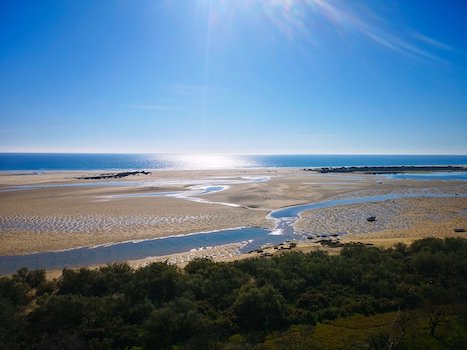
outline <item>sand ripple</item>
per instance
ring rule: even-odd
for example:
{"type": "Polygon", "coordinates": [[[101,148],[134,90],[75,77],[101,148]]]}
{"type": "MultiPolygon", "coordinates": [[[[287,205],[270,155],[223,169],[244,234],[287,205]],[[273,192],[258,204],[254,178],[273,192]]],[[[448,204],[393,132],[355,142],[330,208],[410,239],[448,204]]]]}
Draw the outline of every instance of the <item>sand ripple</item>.
{"type": "Polygon", "coordinates": [[[422,222],[428,223],[463,218],[462,213],[459,209],[466,204],[466,198],[416,198],[408,199],[388,200],[381,202],[374,202],[341,206],[303,212],[300,219],[295,226],[296,231],[314,234],[329,233],[365,234],[390,230],[407,230],[422,222]],[[369,223],[366,219],[371,216],[375,216],[377,220],[369,223]]]}
{"type": "Polygon", "coordinates": [[[0,216],[0,233],[13,232],[23,232],[25,231],[37,233],[47,232],[62,233],[94,233],[110,231],[117,229],[124,230],[137,230],[144,227],[153,227],[202,222],[215,219],[221,219],[220,215],[200,215],[168,216],[164,217],[148,215],[115,216],[113,215],[86,215],[64,216],[57,215],[41,216],[6,215],[8,216],[0,216]]]}

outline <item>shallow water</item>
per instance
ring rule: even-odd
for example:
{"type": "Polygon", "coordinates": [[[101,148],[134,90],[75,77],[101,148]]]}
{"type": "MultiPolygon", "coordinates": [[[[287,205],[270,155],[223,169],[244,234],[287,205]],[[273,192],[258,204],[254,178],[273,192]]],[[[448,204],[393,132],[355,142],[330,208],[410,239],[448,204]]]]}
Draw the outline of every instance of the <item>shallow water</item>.
{"type": "Polygon", "coordinates": [[[467,181],[467,172],[428,172],[426,173],[407,173],[391,174],[383,175],[387,178],[393,179],[410,180],[427,180],[462,181],[467,181]]]}
{"type": "MultiPolygon", "coordinates": [[[[443,198],[456,197],[452,194],[432,193],[405,193],[403,194],[391,194],[372,196],[343,199],[339,199],[307,204],[292,206],[280,209],[270,213],[270,216],[277,219],[287,217],[291,217],[298,218],[300,212],[307,210],[319,209],[337,206],[373,202],[377,202],[396,199],[407,198],[443,198]]],[[[461,197],[466,197],[466,195],[457,195],[461,197]]]]}
{"type": "Polygon", "coordinates": [[[65,267],[74,267],[97,264],[102,264],[121,261],[140,259],[152,256],[159,256],[184,252],[202,247],[213,246],[246,241],[253,239],[257,244],[276,243],[280,243],[283,239],[276,236],[267,235],[269,231],[259,228],[242,228],[208,233],[201,233],[189,235],[168,237],[156,239],[132,242],[128,242],[111,245],[104,245],[92,248],[81,248],[56,252],[38,253],[19,256],[0,256],[0,274],[14,273],[17,269],[25,266],[31,269],[43,268],[50,269],[61,269],[65,267]]]}
{"type": "MultiPolygon", "coordinates": [[[[42,184],[20,185],[10,186],[0,189],[0,192],[5,192],[21,190],[45,189],[54,188],[81,187],[135,187],[139,188],[150,187],[166,187],[184,185],[191,185],[189,189],[202,188],[208,192],[201,194],[205,194],[216,190],[216,187],[230,185],[265,182],[270,180],[271,176],[243,176],[245,177],[235,178],[221,177],[209,179],[162,180],[156,181],[122,181],[118,180],[110,181],[85,181],[76,183],[42,184]]],[[[144,193],[138,195],[144,196],[144,193]]]]}
{"type": "MultiPolygon", "coordinates": [[[[152,256],[159,256],[177,253],[186,252],[192,249],[209,246],[217,246],[230,243],[237,243],[251,240],[240,252],[245,252],[259,248],[266,244],[278,244],[288,239],[293,240],[304,240],[308,236],[295,233],[293,226],[302,211],[345,205],[380,201],[403,198],[423,198],[456,197],[448,194],[424,194],[394,194],[346,199],[342,199],[306,204],[279,209],[270,213],[267,218],[275,220],[276,226],[273,231],[260,228],[244,228],[215,231],[207,233],[199,233],[140,241],[119,243],[91,248],[80,248],[57,252],[38,253],[19,256],[0,256],[0,274],[12,273],[21,267],[53,269],[60,269],[64,267],[74,267],[139,259],[152,256]]],[[[467,195],[459,195],[466,198],[467,195]]]]}

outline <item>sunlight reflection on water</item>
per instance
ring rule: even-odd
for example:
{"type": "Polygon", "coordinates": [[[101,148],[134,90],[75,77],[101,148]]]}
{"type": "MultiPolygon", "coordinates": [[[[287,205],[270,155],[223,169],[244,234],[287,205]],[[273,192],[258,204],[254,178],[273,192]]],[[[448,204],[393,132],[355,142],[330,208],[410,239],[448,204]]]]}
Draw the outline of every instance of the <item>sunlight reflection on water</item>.
{"type": "Polygon", "coordinates": [[[156,161],[158,162],[162,161],[166,164],[168,168],[183,169],[226,169],[256,167],[262,165],[257,161],[250,157],[246,156],[222,155],[196,154],[190,155],[167,155],[159,156],[156,161]]]}

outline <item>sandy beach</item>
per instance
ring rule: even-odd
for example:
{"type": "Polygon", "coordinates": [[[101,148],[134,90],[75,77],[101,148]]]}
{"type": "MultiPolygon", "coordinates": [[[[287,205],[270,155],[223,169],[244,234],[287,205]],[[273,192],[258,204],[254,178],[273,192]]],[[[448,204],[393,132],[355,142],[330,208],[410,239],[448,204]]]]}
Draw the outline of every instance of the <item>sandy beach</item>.
{"type": "MultiPolygon", "coordinates": [[[[267,168],[206,171],[179,171],[173,170],[155,171],[148,175],[133,175],[122,179],[100,180],[79,180],[78,177],[100,174],[98,172],[54,172],[43,174],[24,174],[4,173],[0,175],[0,255],[12,255],[59,250],[205,231],[248,226],[272,228],[274,222],[265,218],[268,212],[282,207],[337,198],[346,198],[391,193],[435,193],[466,194],[465,183],[454,181],[393,180],[381,176],[357,174],[319,174],[298,169],[267,168]],[[201,184],[224,185],[225,189],[200,196],[201,202],[172,197],[147,195],[188,190],[201,184]]],[[[455,235],[453,228],[460,227],[467,228],[466,198],[406,199],[337,207],[304,212],[295,226],[296,230],[315,234],[341,232],[347,233],[343,241],[364,241],[387,245],[402,240],[406,241],[430,235],[445,237],[455,235]],[[364,219],[368,216],[376,216],[378,221],[370,224],[364,219]]],[[[229,253],[211,254],[214,258],[226,257],[233,251],[229,253]]]]}

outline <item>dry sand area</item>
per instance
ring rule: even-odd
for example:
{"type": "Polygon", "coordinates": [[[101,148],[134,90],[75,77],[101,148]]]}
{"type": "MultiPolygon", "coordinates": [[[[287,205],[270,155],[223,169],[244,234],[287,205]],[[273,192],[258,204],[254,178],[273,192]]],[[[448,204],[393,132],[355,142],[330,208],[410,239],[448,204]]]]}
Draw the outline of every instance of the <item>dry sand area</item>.
{"type": "MultiPolygon", "coordinates": [[[[350,174],[318,174],[295,169],[269,169],[251,169],[204,171],[155,171],[149,175],[134,175],[122,179],[102,180],[79,180],[75,178],[96,173],[82,172],[56,172],[44,174],[20,174],[4,173],[0,175],[0,255],[22,254],[66,249],[132,240],[147,239],[163,236],[246,226],[272,227],[273,222],[264,217],[271,210],[291,205],[318,201],[336,197],[383,193],[398,191],[438,191],[450,193],[465,191],[465,186],[457,182],[390,180],[372,175],[350,174]],[[177,198],[157,197],[134,197],[108,200],[108,196],[133,193],[181,191],[191,186],[204,183],[214,185],[228,181],[233,181],[226,190],[202,196],[204,200],[239,205],[235,207],[212,203],[199,203],[177,198]],[[94,183],[104,181],[113,186],[56,187],[65,184],[94,183]],[[31,185],[47,185],[47,187],[23,190],[5,191],[12,186],[31,185]],[[269,181],[259,182],[247,181],[251,176],[263,176],[270,177],[269,181]],[[138,186],[121,186],[129,182],[138,182],[138,186]]],[[[322,230],[341,229],[334,226],[339,215],[332,217],[334,208],[328,214],[319,216],[318,211],[307,213],[296,228],[322,230]],[[307,219],[308,215],[318,215],[318,220],[307,219]]],[[[409,227],[387,225],[383,231],[389,238],[398,238],[409,227]]],[[[345,227],[355,226],[353,233],[371,234],[367,231],[358,231],[366,226],[353,221],[353,217],[350,213],[345,227]]],[[[415,218],[406,222],[415,227],[432,218],[428,214],[422,218],[415,214],[415,218]]],[[[382,224],[396,210],[391,207],[385,207],[389,214],[378,214],[382,221],[378,220],[375,226],[382,224]]],[[[423,202],[433,204],[430,208],[437,214],[437,202],[446,203],[446,199],[423,202]]],[[[452,202],[457,208],[466,207],[465,198],[452,202]]],[[[414,210],[421,206],[407,204],[409,209],[414,210]]],[[[458,225],[465,223],[465,215],[460,217],[458,225]]],[[[444,222],[433,220],[429,222],[444,222]]],[[[418,202],[414,200],[406,203],[418,202]]]]}
{"type": "MultiPolygon", "coordinates": [[[[191,261],[198,258],[205,258],[217,261],[229,261],[238,259],[240,255],[240,249],[244,247],[248,242],[241,242],[239,243],[234,243],[216,246],[203,247],[199,249],[194,249],[188,252],[174,254],[163,256],[148,257],[143,259],[133,260],[128,261],[129,265],[135,268],[143,267],[154,262],[165,262],[172,265],[176,265],[180,267],[184,267],[191,261]]],[[[243,254],[244,257],[249,256],[254,256],[254,254],[243,254]]]]}

